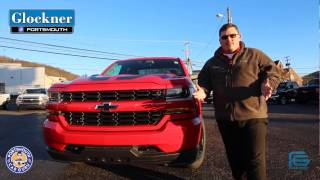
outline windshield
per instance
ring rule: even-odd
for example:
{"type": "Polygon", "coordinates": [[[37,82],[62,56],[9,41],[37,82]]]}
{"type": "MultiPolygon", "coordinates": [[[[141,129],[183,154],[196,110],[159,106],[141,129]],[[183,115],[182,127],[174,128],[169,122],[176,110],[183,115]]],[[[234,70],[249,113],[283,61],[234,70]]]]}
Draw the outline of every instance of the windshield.
{"type": "Polygon", "coordinates": [[[132,60],[130,61],[121,61],[117,62],[110,67],[103,75],[106,76],[114,76],[124,74],[142,75],[157,74],[174,74],[178,76],[185,76],[183,69],[178,60],[132,60]]]}
{"type": "Polygon", "coordinates": [[[40,94],[38,93],[42,94],[46,94],[46,90],[42,88],[40,89],[26,89],[24,94],[40,94]]]}
{"type": "Polygon", "coordinates": [[[286,87],[286,83],[280,83],[277,89],[280,90],[287,88],[286,87]]]}

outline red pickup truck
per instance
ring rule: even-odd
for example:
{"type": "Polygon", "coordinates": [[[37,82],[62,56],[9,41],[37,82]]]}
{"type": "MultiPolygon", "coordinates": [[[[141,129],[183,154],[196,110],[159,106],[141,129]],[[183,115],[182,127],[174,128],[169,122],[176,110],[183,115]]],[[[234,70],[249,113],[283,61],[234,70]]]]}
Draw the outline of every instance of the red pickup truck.
{"type": "Polygon", "coordinates": [[[205,128],[201,112],[201,103],[195,100],[192,95],[196,88],[190,79],[187,69],[181,59],[173,57],[145,57],[118,61],[113,63],[101,74],[75,80],[68,83],[55,84],[49,90],[49,101],[47,105],[48,116],[43,125],[44,137],[48,151],[52,158],[59,160],[72,161],[81,161],[91,163],[139,163],[172,164],[197,169],[203,162],[205,151],[205,128]]]}

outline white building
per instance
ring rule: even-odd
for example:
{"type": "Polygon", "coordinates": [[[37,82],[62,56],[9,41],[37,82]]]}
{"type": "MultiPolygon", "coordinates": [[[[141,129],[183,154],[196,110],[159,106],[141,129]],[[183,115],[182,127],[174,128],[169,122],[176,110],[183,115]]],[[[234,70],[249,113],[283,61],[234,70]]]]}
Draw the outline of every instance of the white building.
{"type": "Polygon", "coordinates": [[[55,77],[51,76],[47,76],[45,73],[45,67],[22,67],[21,64],[17,63],[0,63],[0,83],[5,83],[5,89],[6,93],[11,93],[9,94],[15,95],[20,94],[24,89],[29,88],[49,88],[52,84],[60,82],[66,78],[55,77]]]}

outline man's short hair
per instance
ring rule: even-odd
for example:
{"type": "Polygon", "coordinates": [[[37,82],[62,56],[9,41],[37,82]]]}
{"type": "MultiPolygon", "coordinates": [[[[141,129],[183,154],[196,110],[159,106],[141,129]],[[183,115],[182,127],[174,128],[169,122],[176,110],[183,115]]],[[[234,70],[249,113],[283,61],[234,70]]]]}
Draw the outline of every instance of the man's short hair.
{"type": "Polygon", "coordinates": [[[220,29],[219,32],[219,36],[220,36],[222,32],[227,30],[229,28],[234,27],[238,32],[239,33],[240,33],[239,29],[235,24],[231,23],[226,23],[228,24],[224,24],[220,29]]]}

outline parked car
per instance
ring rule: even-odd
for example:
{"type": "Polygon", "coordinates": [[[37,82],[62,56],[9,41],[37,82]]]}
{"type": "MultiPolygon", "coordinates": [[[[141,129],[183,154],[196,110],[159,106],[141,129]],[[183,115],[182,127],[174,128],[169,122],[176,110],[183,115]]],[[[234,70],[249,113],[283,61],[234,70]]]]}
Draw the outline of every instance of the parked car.
{"type": "Polygon", "coordinates": [[[306,85],[299,88],[297,92],[296,101],[299,103],[305,103],[311,101],[315,101],[313,102],[319,103],[319,79],[317,78],[310,80],[306,85]]]}
{"type": "Polygon", "coordinates": [[[272,95],[268,101],[271,102],[279,104],[286,104],[290,102],[294,102],[296,98],[297,94],[297,89],[298,91],[299,85],[294,81],[284,81],[286,82],[281,82],[276,90],[276,91],[273,92],[272,95]]]}
{"type": "Polygon", "coordinates": [[[0,83],[0,107],[4,109],[5,109],[9,108],[7,107],[10,101],[10,94],[5,93],[5,83],[0,83]]]}
{"type": "Polygon", "coordinates": [[[4,108],[2,109],[6,109],[9,107],[7,107],[10,101],[10,94],[2,93],[0,93],[0,107],[4,108]]]}
{"type": "Polygon", "coordinates": [[[205,99],[205,101],[208,105],[209,104],[213,103],[213,92],[211,91],[212,92],[208,93],[205,99]]]}
{"type": "Polygon", "coordinates": [[[48,147],[48,151],[52,158],[67,161],[82,161],[90,163],[146,163],[179,165],[195,169],[203,163],[206,146],[205,127],[201,112],[201,103],[193,98],[192,94],[196,89],[189,76],[183,61],[179,58],[169,57],[146,57],[115,62],[99,75],[78,79],[68,83],[56,84],[49,89],[48,118],[43,123],[44,138],[48,147]]]}
{"type": "Polygon", "coordinates": [[[23,108],[42,108],[44,109],[49,99],[47,92],[45,88],[32,88],[28,89],[25,89],[22,94],[19,95],[16,100],[16,104],[18,109],[19,110],[23,108]]]}

